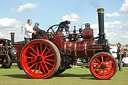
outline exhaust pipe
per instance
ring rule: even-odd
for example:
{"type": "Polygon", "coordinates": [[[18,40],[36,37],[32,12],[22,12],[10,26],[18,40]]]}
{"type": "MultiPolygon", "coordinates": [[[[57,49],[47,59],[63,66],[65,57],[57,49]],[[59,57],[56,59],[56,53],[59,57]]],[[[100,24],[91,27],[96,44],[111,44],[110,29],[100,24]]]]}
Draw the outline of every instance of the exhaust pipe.
{"type": "Polygon", "coordinates": [[[14,43],[14,37],[15,33],[13,32],[9,33],[11,34],[11,42],[13,46],[14,43]]]}
{"type": "Polygon", "coordinates": [[[99,40],[101,40],[105,39],[104,26],[104,9],[103,8],[99,8],[98,10],[97,8],[98,15],[98,19],[99,31],[99,40]]]}

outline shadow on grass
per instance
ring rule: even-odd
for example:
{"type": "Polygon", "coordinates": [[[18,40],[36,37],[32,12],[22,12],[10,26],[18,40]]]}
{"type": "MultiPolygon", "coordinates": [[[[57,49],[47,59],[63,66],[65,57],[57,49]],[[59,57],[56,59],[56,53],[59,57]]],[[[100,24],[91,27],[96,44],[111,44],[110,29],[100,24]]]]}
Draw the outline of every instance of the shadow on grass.
{"type": "MultiPolygon", "coordinates": [[[[56,77],[61,77],[59,78],[68,77],[79,77],[81,79],[85,79],[96,80],[98,80],[91,75],[89,74],[77,74],[79,75],[75,74],[71,74],[65,73],[66,74],[62,74],[58,75],[48,78],[49,79],[56,77]]],[[[9,75],[4,75],[2,76],[6,76],[14,78],[27,79],[33,79],[31,78],[25,74],[11,74],[9,75]]]]}
{"type": "Polygon", "coordinates": [[[32,79],[25,74],[11,74],[9,75],[2,75],[4,76],[13,77],[11,78],[15,78],[28,79],[32,79]]]}
{"type": "MultiPolygon", "coordinates": [[[[89,74],[75,74],[63,73],[65,74],[56,75],[52,77],[46,79],[51,79],[55,77],[61,77],[59,78],[68,77],[79,77],[81,79],[94,80],[100,80],[96,78],[95,79],[93,75],[89,74]]],[[[10,75],[4,75],[2,76],[6,76],[14,78],[29,79],[33,79],[31,78],[25,74],[12,74],[10,75]]],[[[110,80],[112,79],[107,79],[110,80]]]]}
{"type": "Polygon", "coordinates": [[[90,74],[73,74],[65,73],[63,74],[53,76],[56,77],[80,77],[78,78],[82,79],[95,80],[99,80],[95,78],[94,77],[94,76],[90,74]]]}

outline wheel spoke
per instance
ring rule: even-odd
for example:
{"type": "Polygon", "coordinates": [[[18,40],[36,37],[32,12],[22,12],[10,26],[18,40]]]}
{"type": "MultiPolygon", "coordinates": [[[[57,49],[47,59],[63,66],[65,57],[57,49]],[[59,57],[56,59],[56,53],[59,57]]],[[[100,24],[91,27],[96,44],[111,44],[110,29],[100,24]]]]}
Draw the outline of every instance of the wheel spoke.
{"type": "Polygon", "coordinates": [[[46,45],[42,53],[40,54],[43,55],[47,47],[46,45]]]}
{"type": "Polygon", "coordinates": [[[99,64],[95,63],[93,63],[93,67],[94,65],[99,66],[99,64]]]}
{"type": "Polygon", "coordinates": [[[42,43],[40,43],[40,53],[42,53],[42,43]]]}
{"type": "Polygon", "coordinates": [[[102,62],[104,62],[103,57],[102,55],[101,58],[102,62]]]}
{"type": "Polygon", "coordinates": [[[108,72],[106,73],[110,73],[110,70],[108,68],[104,69],[108,72]]]}
{"type": "Polygon", "coordinates": [[[42,64],[40,64],[44,73],[45,75],[46,73],[46,72],[42,64]]]}
{"type": "Polygon", "coordinates": [[[51,50],[51,48],[50,48],[45,55],[46,56],[51,50]]]}
{"type": "Polygon", "coordinates": [[[47,71],[49,71],[49,70],[46,64],[44,62],[44,65],[47,71]]]}
{"type": "Polygon", "coordinates": [[[99,71],[98,75],[101,74],[101,69],[99,69],[99,70],[98,73],[99,71]]]}
{"type": "Polygon", "coordinates": [[[25,57],[28,59],[35,59],[32,57],[25,57]]]}
{"type": "Polygon", "coordinates": [[[30,69],[37,64],[35,63],[28,68],[30,69]]]}
{"type": "Polygon", "coordinates": [[[50,62],[45,61],[46,64],[53,66],[53,64],[49,63],[50,62]]]}
{"type": "Polygon", "coordinates": [[[102,63],[97,59],[96,60],[98,63],[102,63]]]}
{"type": "Polygon", "coordinates": [[[97,69],[94,69],[95,72],[97,69]]]}
{"type": "Polygon", "coordinates": [[[37,69],[38,64],[37,62],[34,72],[35,73],[37,69]]]}
{"type": "Polygon", "coordinates": [[[55,60],[50,59],[46,59],[44,60],[55,62],[55,60]]]}
{"type": "Polygon", "coordinates": [[[34,58],[36,55],[32,54],[34,53],[29,52],[27,53],[31,54],[34,58]]]}
{"type": "Polygon", "coordinates": [[[31,50],[37,54],[37,53],[31,46],[30,48],[31,50]]]}
{"type": "Polygon", "coordinates": [[[111,71],[112,67],[108,67],[106,68],[110,68],[111,71]]]}
{"type": "Polygon", "coordinates": [[[29,64],[35,62],[35,60],[28,62],[25,63],[29,64]]]}
{"type": "Polygon", "coordinates": [[[39,54],[39,52],[38,45],[36,43],[37,54],[39,54]]]}
{"type": "Polygon", "coordinates": [[[40,66],[39,64],[38,74],[39,76],[40,70],[40,66]]]}
{"type": "Polygon", "coordinates": [[[97,67],[98,71],[98,73],[100,69],[98,68],[97,67]]]}
{"type": "Polygon", "coordinates": [[[55,30],[54,32],[53,28],[51,28],[54,34],[55,34],[55,30]]]}
{"type": "Polygon", "coordinates": [[[53,56],[55,54],[51,54],[46,56],[45,57],[45,58],[53,56]]]}
{"type": "Polygon", "coordinates": [[[107,62],[109,58],[108,58],[104,61],[107,62]]]}
{"type": "Polygon", "coordinates": [[[110,62],[106,65],[108,65],[112,64],[112,62],[110,62]]]}
{"type": "Polygon", "coordinates": [[[105,70],[103,70],[103,76],[105,76],[105,70]]]}

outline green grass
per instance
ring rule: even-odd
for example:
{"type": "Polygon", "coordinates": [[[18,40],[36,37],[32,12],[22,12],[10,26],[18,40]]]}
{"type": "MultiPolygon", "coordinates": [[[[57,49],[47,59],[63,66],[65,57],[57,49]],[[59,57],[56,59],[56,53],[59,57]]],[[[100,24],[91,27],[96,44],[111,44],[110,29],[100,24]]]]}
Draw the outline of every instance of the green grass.
{"type": "Polygon", "coordinates": [[[46,79],[32,79],[27,76],[24,72],[23,70],[19,70],[16,64],[12,64],[14,65],[9,69],[6,69],[0,68],[0,85],[128,85],[128,67],[123,70],[122,72],[118,71],[117,72],[115,75],[115,76],[108,80],[98,80],[93,77],[90,72],[89,69],[85,68],[86,69],[78,67],[77,69],[72,69],[74,68],[66,70],[65,72],[57,76],[52,77],[54,78],[46,79]]]}

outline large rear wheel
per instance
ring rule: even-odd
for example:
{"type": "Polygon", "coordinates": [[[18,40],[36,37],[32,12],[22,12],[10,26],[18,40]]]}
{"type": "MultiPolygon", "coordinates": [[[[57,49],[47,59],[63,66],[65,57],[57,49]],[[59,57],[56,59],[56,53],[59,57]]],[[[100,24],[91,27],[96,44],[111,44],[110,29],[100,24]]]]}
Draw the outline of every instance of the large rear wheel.
{"type": "Polygon", "coordinates": [[[117,64],[115,60],[110,53],[103,52],[99,52],[101,53],[98,53],[92,57],[91,61],[90,62],[90,70],[93,76],[99,79],[108,79],[112,77],[116,72],[117,68],[117,64]]]}
{"type": "Polygon", "coordinates": [[[44,40],[36,39],[38,40],[34,40],[30,42],[26,45],[25,46],[22,51],[21,58],[21,64],[23,69],[26,73],[29,76],[33,78],[48,78],[55,74],[58,69],[60,65],[60,54],[58,48],[51,42],[47,40],[42,39],[44,40]]]}

